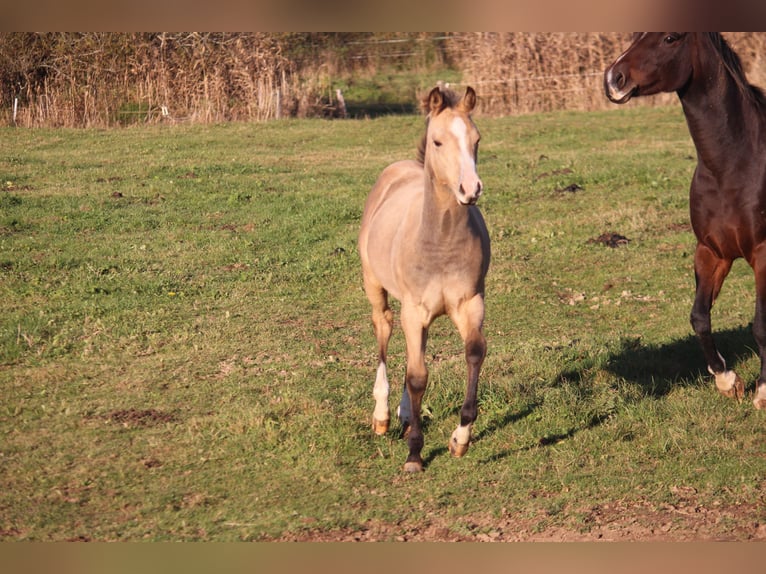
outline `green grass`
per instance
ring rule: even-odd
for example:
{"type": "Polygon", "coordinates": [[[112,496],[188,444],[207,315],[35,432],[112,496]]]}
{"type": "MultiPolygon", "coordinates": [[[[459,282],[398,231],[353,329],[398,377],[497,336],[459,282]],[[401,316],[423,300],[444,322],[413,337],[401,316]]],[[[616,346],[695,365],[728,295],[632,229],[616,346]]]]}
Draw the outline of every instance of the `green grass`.
{"type": "MultiPolygon", "coordinates": [[[[607,502],[659,506],[678,503],[678,492],[693,492],[698,507],[740,509],[721,522],[722,537],[764,521],[764,413],[718,396],[687,322],[693,295],[693,237],[688,227],[687,192],[695,155],[679,108],[587,113],[558,113],[502,119],[476,118],[482,134],[479,169],[487,190],[480,203],[493,238],[493,259],[488,280],[486,332],[490,349],[480,380],[480,413],[466,458],[451,459],[446,448],[463,397],[465,367],[459,338],[446,318],[434,324],[429,341],[430,386],[426,395],[425,474],[406,477],[401,470],[407,449],[394,427],[384,438],[371,435],[375,347],[355,243],[364,197],[384,165],[414,156],[424,119],[407,116],[348,121],[295,120],[249,125],[139,127],[111,130],[0,130],[0,485],[0,538],[7,540],[258,540],[362,529],[371,524],[390,524],[390,537],[415,525],[445,525],[455,535],[473,536],[511,514],[541,533],[554,527],[587,532],[591,510],[607,502]],[[631,242],[614,250],[588,241],[608,231],[623,234],[631,242]],[[584,188],[574,193],[556,191],[574,183],[584,188]]],[[[725,285],[712,317],[722,352],[751,386],[759,370],[749,326],[754,306],[752,273],[739,261],[725,285]]],[[[392,409],[399,401],[404,359],[403,337],[397,329],[391,344],[392,409]]]]}
{"type": "Polygon", "coordinates": [[[458,71],[446,68],[429,71],[415,70],[386,70],[371,74],[355,74],[347,78],[338,79],[332,82],[334,88],[342,89],[349,117],[375,117],[381,115],[400,113],[419,113],[420,100],[439,81],[447,83],[459,83],[462,75],[458,71]]]}

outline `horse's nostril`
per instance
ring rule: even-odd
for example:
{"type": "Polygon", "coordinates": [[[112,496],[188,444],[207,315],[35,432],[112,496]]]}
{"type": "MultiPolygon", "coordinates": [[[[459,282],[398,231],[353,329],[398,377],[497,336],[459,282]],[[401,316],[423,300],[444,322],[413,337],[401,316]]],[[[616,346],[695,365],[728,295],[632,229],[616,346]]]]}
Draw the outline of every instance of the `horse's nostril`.
{"type": "MultiPolygon", "coordinates": [[[[477,198],[481,195],[483,189],[483,185],[481,181],[478,181],[473,191],[470,195],[477,198]]],[[[461,183],[459,187],[459,191],[461,195],[466,196],[464,195],[469,195],[466,189],[462,183],[461,183]]]]}
{"type": "Polygon", "coordinates": [[[613,83],[618,89],[622,89],[625,86],[626,82],[626,78],[621,72],[617,72],[614,76],[613,79],[613,83]]]}

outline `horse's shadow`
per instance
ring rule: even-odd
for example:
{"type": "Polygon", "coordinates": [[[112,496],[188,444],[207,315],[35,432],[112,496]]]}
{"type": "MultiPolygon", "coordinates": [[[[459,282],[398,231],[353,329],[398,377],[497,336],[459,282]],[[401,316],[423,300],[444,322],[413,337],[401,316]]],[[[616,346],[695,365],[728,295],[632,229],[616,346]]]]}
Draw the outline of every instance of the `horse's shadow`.
{"type": "MultiPolygon", "coordinates": [[[[541,401],[534,401],[524,407],[520,410],[509,408],[500,416],[494,418],[476,434],[472,436],[472,442],[480,441],[485,436],[491,435],[505,427],[530,415],[541,403],[541,401]]],[[[424,458],[424,467],[427,467],[434,459],[447,453],[449,449],[445,445],[440,447],[432,448],[424,458]]],[[[456,409],[456,412],[460,409],[456,409]]]]}
{"type": "MultiPolygon", "coordinates": [[[[645,345],[635,340],[622,341],[618,350],[609,356],[605,369],[630,384],[638,385],[644,396],[660,398],[666,395],[674,388],[700,385],[700,379],[705,377],[708,373],[703,353],[696,335],[692,334],[681,339],[658,345],[645,345]]],[[[752,355],[754,343],[750,326],[713,332],[720,354],[725,357],[729,366],[736,369],[738,363],[752,355]]]]}
{"type": "MultiPolygon", "coordinates": [[[[637,386],[641,397],[662,398],[675,388],[702,385],[707,369],[699,341],[693,333],[684,338],[657,345],[646,345],[635,339],[620,340],[615,350],[610,353],[602,368],[629,384],[637,386]]],[[[733,369],[753,354],[753,339],[750,326],[714,332],[714,336],[719,350],[733,369]]],[[[515,452],[550,446],[571,438],[580,431],[595,428],[611,418],[611,414],[593,414],[584,423],[565,432],[556,434],[547,434],[531,444],[497,453],[487,458],[482,462],[492,462],[503,459],[515,452]]],[[[493,434],[504,427],[526,417],[542,404],[542,399],[517,412],[508,412],[502,417],[493,421],[473,438],[477,440],[493,434]]],[[[588,371],[592,364],[578,368],[562,370],[554,379],[554,385],[568,383],[585,383],[590,376],[588,371]]],[[[448,450],[444,448],[431,453],[429,460],[448,450]]]]}

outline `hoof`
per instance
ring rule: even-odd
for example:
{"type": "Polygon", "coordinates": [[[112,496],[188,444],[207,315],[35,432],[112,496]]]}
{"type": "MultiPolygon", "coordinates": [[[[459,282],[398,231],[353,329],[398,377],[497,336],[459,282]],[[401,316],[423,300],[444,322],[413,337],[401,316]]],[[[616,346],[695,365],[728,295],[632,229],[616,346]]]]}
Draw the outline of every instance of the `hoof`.
{"type": "Polygon", "coordinates": [[[716,386],[721,394],[730,398],[735,398],[740,402],[744,396],[744,381],[733,371],[726,371],[715,375],[716,386]]]}
{"type": "Polygon", "coordinates": [[[423,471],[423,467],[421,462],[417,461],[407,461],[404,465],[404,471],[408,473],[417,473],[423,471]]]}
{"type": "Polygon", "coordinates": [[[389,420],[385,420],[381,421],[373,417],[372,427],[375,434],[380,436],[385,434],[388,430],[389,426],[389,420]]]}
{"type": "Polygon", "coordinates": [[[454,437],[449,441],[448,446],[449,450],[452,456],[458,458],[462,457],[467,451],[470,443],[462,444],[458,443],[455,437],[454,437]]]}
{"type": "Polygon", "coordinates": [[[759,410],[766,410],[766,383],[762,383],[757,386],[755,396],[753,400],[754,407],[759,410]]]}

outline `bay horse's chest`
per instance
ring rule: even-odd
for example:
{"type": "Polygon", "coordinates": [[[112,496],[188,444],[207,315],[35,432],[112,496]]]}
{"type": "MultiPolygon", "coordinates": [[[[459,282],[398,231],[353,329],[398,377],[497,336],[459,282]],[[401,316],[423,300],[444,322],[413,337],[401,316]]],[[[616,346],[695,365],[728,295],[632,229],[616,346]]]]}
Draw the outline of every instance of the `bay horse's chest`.
{"type": "Polygon", "coordinates": [[[699,243],[706,245],[724,259],[732,260],[742,257],[750,261],[754,248],[766,242],[766,184],[760,176],[747,177],[744,173],[734,181],[721,183],[698,168],[692,183],[690,194],[690,213],[692,226],[699,243]]]}

